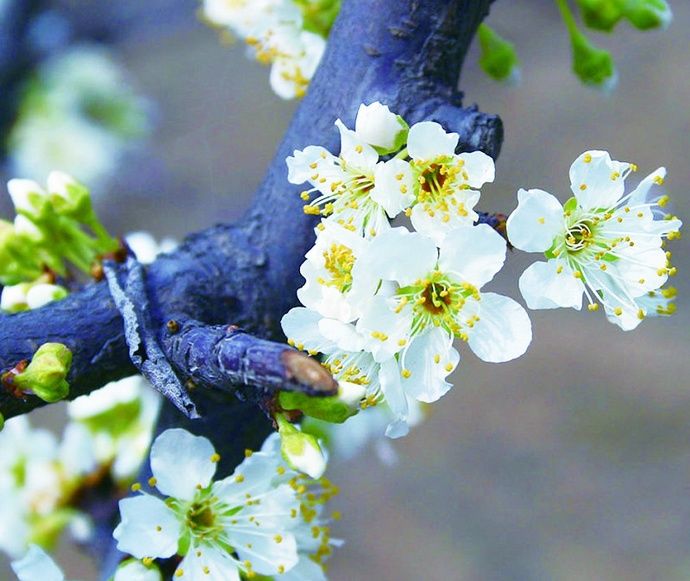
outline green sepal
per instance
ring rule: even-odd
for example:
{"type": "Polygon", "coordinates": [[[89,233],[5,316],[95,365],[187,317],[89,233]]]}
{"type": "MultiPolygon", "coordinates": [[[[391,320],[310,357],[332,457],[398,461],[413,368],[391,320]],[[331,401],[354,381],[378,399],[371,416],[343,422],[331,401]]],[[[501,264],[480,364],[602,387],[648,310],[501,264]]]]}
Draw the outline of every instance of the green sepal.
{"type": "Polygon", "coordinates": [[[479,60],[480,66],[485,73],[492,78],[499,81],[504,81],[509,80],[514,77],[519,66],[519,60],[514,45],[502,37],[486,24],[481,24],[479,28],[478,34],[481,52],[479,60]]]}
{"type": "Polygon", "coordinates": [[[608,32],[613,30],[623,17],[623,9],[620,0],[576,0],[584,22],[587,27],[597,30],[608,32]]]}
{"type": "Polygon", "coordinates": [[[300,392],[294,392],[282,391],[279,395],[279,403],[282,408],[286,410],[301,410],[305,415],[329,422],[334,423],[342,423],[357,413],[358,409],[349,405],[337,396],[319,397],[310,396],[300,392]]]}
{"type": "Polygon", "coordinates": [[[69,393],[69,384],[66,380],[72,361],[72,353],[66,346],[60,343],[45,343],[37,350],[28,366],[23,371],[12,378],[13,384],[26,393],[32,393],[44,401],[51,403],[64,399],[69,393]]]}
{"type": "Polygon", "coordinates": [[[564,212],[571,212],[575,210],[577,208],[578,204],[577,198],[573,196],[573,197],[569,198],[563,206],[564,212]]]}

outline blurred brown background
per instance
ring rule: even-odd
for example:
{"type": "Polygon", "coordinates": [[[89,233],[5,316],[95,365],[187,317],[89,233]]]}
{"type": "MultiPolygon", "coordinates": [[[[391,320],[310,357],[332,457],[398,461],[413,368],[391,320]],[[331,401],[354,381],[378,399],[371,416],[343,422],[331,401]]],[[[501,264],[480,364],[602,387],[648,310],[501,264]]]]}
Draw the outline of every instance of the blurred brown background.
{"type": "MultiPolygon", "coordinates": [[[[338,504],[344,515],[333,534],[347,541],[329,565],[333,581],[615,580],[690,579],[690,375],[688,277],[690,254],[686,239],[672,245],[679,274],[673,282],[679,289],[678,313],[670,319],[647,320],[636,332],[624,333],[604,320],[603,314],[550,311],[532,313],[535,339],[526,356],[511,364],[493,365],[480,362],[466,349],[451,392],[435,407],[429,420],[396,445],[401,460],[393,468],[382,466],[373,455],[332,467],[331,476],[343,488],[338,504]]],[[[638,33],[625,25],[612,37],[594,35],[595,42],[612,50],[621,76],[617,90],[608,96],[581,86],[570,72],[568,42],[551,1],[496,2],[489,23],[516,43],[523,64],[521,85],[506,87],[486,79],[476,64],[476,51],[469,56],[461,84],[469,102],[502,116],[507,133],[494,184],[484,188],[481,209],[511,211],[517,187],[541,187],[564,199],[569,196],[567,171],[572,160],[586,148],[609,149],[614,158],[637,162],[642,176],[665,164],[669,171],[668,188],[680,217],[690,218],[690,3],[674,0],[675,19],[667,32],[638,33]]],[[[196,22],[152,36],[138,35],[117,48],[140,88],[158,104],[158,127],[149,144],[151,153],[128,162],[112,191],[98,200],[107,222],[116,233],[140,229],[175,237],[242,214],[289,120],[295,104],[280,101],[269,89],[266,70],[244,58],[242,46],[222,46],[213,32],[196,22]]],[[[492,287],[518,299],[517,278],[534,257],[514,255],[492,287]]],[[[71,579],[96,579],[90,563],[64,549],[58,554],[71,579]]],[[[0,578],[12,578],[3,563],[0,578]]],[[[189,1],[189,18],[194,20],[194,3],[189,1]]]]}

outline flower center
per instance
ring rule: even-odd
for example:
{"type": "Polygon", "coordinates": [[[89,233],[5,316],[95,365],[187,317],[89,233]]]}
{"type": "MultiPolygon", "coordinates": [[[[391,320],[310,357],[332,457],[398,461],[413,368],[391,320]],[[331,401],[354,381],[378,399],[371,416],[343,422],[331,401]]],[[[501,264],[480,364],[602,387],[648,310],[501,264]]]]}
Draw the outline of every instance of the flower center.
{"type": "Polygon", "coordinates": [[[440,327],[444,329],[449,333],[464,339],[466,335],[463,330],[467,326],[471,327],[478,318],[474,315],[469,315],[466,320],[461,316],[467,305],[468,300],[473,299],[475,303],[480,297],[477,288],[467,282],[456,282],[440,271],[434,271],[427,278],[417,281],[412,285],[398,289],[398,312],[408,304],[412,304],[413,312],[413,320],[412,335],[420,333],[429,326],[440,327]]]}
{"type": "Polygon", "coordinates": [[[591,221],[583,220],[577,222],[568,228],[566,232],[565,241],[566,247],[569,252],[578,252],[588,247],[593,241],[593,230],[594,226],[591,221]]]}
{"type": "Polygon", "coordinates": [[[346,292],[351,287],[352,281],[352,271],[355,261],[355,256],[351,249],[341,244],[333,243],[328,250],[323,252],[324,262],[324,267],[330,276],[330,280],[323,280],[322,284],[335,287],[341,292],[346,292]]]}
{"type": "Polygon", "coordinates": [[[203,499],[192,503],[189,507],[186,514],[186,523],[189,530],[193,536],[203,538],[213,535],[218,529],[217,519],[210,499],[203,499]]]}

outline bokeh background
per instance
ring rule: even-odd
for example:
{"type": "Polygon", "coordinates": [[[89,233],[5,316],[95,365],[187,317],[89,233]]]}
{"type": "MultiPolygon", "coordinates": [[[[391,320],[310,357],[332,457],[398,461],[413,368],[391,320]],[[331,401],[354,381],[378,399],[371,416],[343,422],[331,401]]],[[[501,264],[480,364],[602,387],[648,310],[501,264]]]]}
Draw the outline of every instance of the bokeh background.
{"type": "MultiPolygon", "coordinates": [[[[534,339],[526,357],[500,366],[481,362],[467,349],[453,380],[456,386],[432,411],[428,420],[395,446],[399,459],[394,466],[384,466],[373,453],[332,467],[330,476],[343,488],[337,504],[344,514],[333,533],[347,541],[329,565],[332,580],[467,580],[620,580],[633,581],[690,579],[690,303],[687,299],[690,250],[685,239],[672,246],[679,272],[674,282],[679,289],[678,313],[670,319],[650,319],[634,332],[624,333],[605,321],[602,313],[532,312],[534,339]]],[[[476,46],[469,56],[461,82],[468,104],[476,101],[483,110],[500,114],[505,125],[505,142],[497,167],[497,181],[483,189],[481,209],[507,212],[514,208],[517,187],[539,187],[566,199],[569,195],[567,171],[572,160],[587,148],[609,149],[614,158],[637,162],[642,176],[665,164],[669,171],[668,188],[680,217],[690,217],[690,2],[672,0],[675,18],[668,32],[639,33],[623,25],[614,36],[596,35],[594,41],[614,51],[620,75],[618,88],[609,96],[582,86],[570,72],[568,42],[552,1],[496,2],[489,23],[516,44],[522,61],[522,83],[507,87],[485,78],[476,63],[476,46]]],[[[159,236],[177,236],[241,216],[291,117],[295,104],[281,101],[269,90],[267,70],[244,58],[243,47],[222,44],[215,33],[196,20],[193,0],[158,1],[161,26],[152,15],[117,41],[116,53],[130,71],[137,87],[156,104],[156,128],[144,151],[126,161],[109,191],[98,192],[97,206],[113,233],[145,229],[159,236]]],[[[513,254],[491,289],[519,298],[516,279],[532,258],[513,254]]],[[[95,569],[88,560],[61,546],[58,556],[71,579],[96,579],[95,569]]],[[[39,421],[53,423],[63,412],[57,407],[34,414],[39,421]]],[[[4,559],[0,565],[0,580],[13,578],[4,559]]],[[[138,2],[120,1],[122,11],[138,2]]],[[[83,3],[96,10],[100,1],[83,3]]]]}

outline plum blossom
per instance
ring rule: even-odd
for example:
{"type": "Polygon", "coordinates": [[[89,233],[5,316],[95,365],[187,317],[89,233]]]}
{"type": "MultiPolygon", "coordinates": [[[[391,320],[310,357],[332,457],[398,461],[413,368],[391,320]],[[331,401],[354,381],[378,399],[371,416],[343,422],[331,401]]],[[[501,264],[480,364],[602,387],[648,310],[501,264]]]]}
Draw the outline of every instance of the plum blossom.
{"type": "Polygon", "coordinates": [[[155,441],[151,450],[151,467],[153,475],[148,484],[165,496],[165,501],[147,491],[120,501],[121,522],[113,533],[119,549],[146,562],[179,554],[182,558],[175,572],[176,578],[240,579],[240,575],[251,576],[255,574],[277,576],[287,573],[300,562],[299,527],[305,525],[299,516],[307,510],[300,497],[308,488],[297,483],[300,478],[282,463],[278,449],[273,445],[257,453],[248,452],[245,459],[229,477],[217,481],[213,479],[219,457],[208,440],[180,429],[164,431],[155,441]],[[289,481],[280,478],[289,473],[289,481]]]}
{"type": "Polygon", "coordinates": [[[670,262],[670,253],[663,249],[664,239],[677,238],[682,222],[674,216],[661,217],[669,196],[655,194],[654,189],[664,183],[666,172],[663,167],[651,173],[626,195],[624,181],[636,167],[631,163],[615,161],[605,151],[586,151],[570,167],[570,184],[573,195],[563,207],[554,196],[541,190],[519,190],[518,207],[507,220],[508,237],[515,247],[530,252],[543,252],[548,261],[535,263],[526,269],[520,279],[520,289],[529,307],[535,309],[548,309],[562,307],[581,308],[583,293],[588,301],[588,310],[595,311],[602,305],[609,320],[624,330],[634,329],[647,314],[664,313],[667,307],[649,301],[676,271],[670,262]]]}

